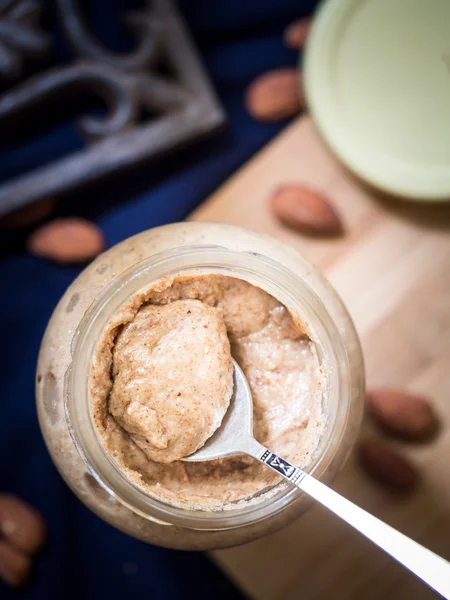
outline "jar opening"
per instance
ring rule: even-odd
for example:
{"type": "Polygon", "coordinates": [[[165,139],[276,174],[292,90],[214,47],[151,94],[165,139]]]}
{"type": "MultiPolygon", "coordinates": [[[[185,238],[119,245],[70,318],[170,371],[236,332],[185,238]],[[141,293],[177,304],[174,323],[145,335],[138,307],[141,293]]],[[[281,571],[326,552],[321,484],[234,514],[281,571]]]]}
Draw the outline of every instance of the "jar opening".
{"type": "Polygon", "coordinates": [[[65,406],[67,423],[75,446],[90,472],[103,487],[120,502],[143,517],[165,524],[207,530],[229,529],[272,517],[297,499],[302,493],[285,483],[280,483],[256,495],[253,502],[239,502],[225,505],[222,511],[189,510],[167,504],[146,493],[130,481],[106,452],[92,418],[88,383],[90,370],[98,339],[110,319],[132,295],[164,277],[186,275],[221,274],[243,279],[269,293],[287,308],[295,318],[301,321],[310,338],[315,344],[326,375],[326,387],[323,398],[327,421],[313,458],[306,471],[320,477],[337,450],[345,430],[351,399],[349,365],[345,346],[334,322],[317,296],[305,281],[272,259],[253,252],[239,252],[216,246],[188,246],[165,251],[139,263],[124,272],[109,284],[95,300],[82,319],[72,341],[72,363],[65,376],[65,406]]]}

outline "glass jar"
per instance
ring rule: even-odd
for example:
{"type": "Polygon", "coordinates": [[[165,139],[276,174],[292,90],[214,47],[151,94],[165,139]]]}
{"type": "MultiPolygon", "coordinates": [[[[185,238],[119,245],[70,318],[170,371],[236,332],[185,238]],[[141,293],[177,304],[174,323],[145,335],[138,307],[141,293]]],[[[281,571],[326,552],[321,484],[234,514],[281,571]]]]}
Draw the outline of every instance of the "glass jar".
{"type": "Polygon", "coordinates": [[[139,290],[168,275],[222,274],[244,279],[273,295],[301,320],[310,337],[316,344],[320,360],[327,375],[327,384],[323,397],[326,425],[313,459],[307,470],[328,484],[343,464],[356,438],[362,415],[364,388],[363,360],[357,335],[347,311],[333,289],[323,276],[294,250],[267,236],[224,223],[175,223],[150,230],[122,242],[100,256],[81,273],[68,289],[57,306],[47,328],[41,347],[37,372],[37,406],[42,431],[53,460],[67,483],[83,502],[103,519],[127,533],[150,543],[178,549],[204,549],[229,547],[250,541],[281,528],[307,510],[311,503],[307,496],[282,481],[254,502],[218,511],[198,511],[171,506],[147,494],[132,483],[105,452],[91,415],[88,380],[93,357],[102,331],[121,306],[139,290]]]}

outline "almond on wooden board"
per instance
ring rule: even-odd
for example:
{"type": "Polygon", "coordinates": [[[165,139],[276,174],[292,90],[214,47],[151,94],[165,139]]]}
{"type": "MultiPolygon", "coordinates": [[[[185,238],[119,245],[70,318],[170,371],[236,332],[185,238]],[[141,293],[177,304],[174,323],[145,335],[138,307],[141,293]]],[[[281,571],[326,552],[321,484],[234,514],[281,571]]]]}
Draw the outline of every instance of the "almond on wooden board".
{"type": "Polygon", "coordinates": [[[274,192],[270,200],[270,205],[274,214],[282,223],[291,228],[305,233],[324,234],[335,234],[342,231],[342,223],[337,213],[326,196],[320,192],[302,185],[284,185],[274,192]]]}
{"type": "Polygon", "coordinates": [[[0,579],[11,586],[16,587],[21,587],[27,582],[30,576],[32,566],[32,562],[29,556],[28,556],[16,548],[11,544],[5,540],[0,540],[0,579]]]}
{"type": "Polygon", "coordinates": [[[420,474],[416,468],[409,460],[387,445],[375,440],[366,440],[360,444],[358,451],[358,455],[360,463],[365,472],[375,481],[389,490],[394,492],[405,493],[413,491],[418,485],[420,481],[420,474]]]}
{"type": "Polygon", "coordinates": [[[275,121],[285,119],[293,116],[303,108],[305,103],[300,73],[294,68],[281,68],[263,74],[256,78],[247,88],[245,95],[245,104],[249,113],[256,119],[262,121],[275,121]]]}
{"type": "Polygon", "coordinates": [[[28,240],[28,249],[34,255],[63,264],[67,264],[84,262],[92,259],[102,252],[105,246],[104,236],[100,229],[93,222],[80,218],[65,218],[52,221],[37,229],[28,240]]]}
{"type": "Polygon", "coordinates": [[[430,440],[437,431],[439,423],[437,416],[428,400],[424,397],[392,389],[370,390],[367,395],[367,403],[369,412],[380,426],[388,433],[400,439],[415,442],[430,440]]]}
{"type": "Polygon", "coordinates": [[[289,24],[283,32],[283,41],[286,47],[295,50],[300,50],[305,45],[311,25],[311,17],[304,17],[289,24]]]}
{"type": "Polygon", "coordinates": [[[6,494],[0,494],[0,537],[5,539],[18,549],[27,553],[32,554],[41,549],[45,542],[46,534],[46,528],[43,520],[39,513],[32,507],[18,498],[14,496],[6,494]]]}

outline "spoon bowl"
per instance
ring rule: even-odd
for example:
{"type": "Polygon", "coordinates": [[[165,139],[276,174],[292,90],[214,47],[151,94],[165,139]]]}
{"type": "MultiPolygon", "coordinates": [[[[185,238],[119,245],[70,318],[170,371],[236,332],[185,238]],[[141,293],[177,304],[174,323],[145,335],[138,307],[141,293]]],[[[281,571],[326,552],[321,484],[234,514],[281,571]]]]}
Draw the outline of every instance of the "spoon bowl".
{"type": "Polygon", "coordinates": [[[201,448],[183,460],[188,462],[207,461],[243,452],[254,441],[253,434],[253,404],[251,391],[247,380],[242,370],[233,358],[234,371],[233,376],[234,388],[228,409],[220,426],[201,448]]]}

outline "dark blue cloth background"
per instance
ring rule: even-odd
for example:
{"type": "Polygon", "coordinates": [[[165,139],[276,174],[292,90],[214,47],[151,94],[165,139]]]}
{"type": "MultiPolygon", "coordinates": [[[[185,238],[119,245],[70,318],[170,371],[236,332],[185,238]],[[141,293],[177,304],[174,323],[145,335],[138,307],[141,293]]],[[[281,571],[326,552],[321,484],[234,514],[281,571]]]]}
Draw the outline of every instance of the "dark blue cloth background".
{"type": "MultiPolygon", "coordinates": [[[[0,324],[2,333],[0,387],[2,414],[0,421],[0,489],[28,500],[41,511],[50,529],[47,550],[36,560],[36,576],[25,591],[15,592],[0,583],[0,597],[50,600],[78,598],[88,600],[100,597],[155,600],[224,598],[231,599],[242,597],[202,554],[170,551],[147,545],[125,535],[106,524],[84,507],[67,488],[51,463],[39,430],[34,403],[34,376],[39,344],[54,306],[80,269],[59,267],[28,255],[23,247],[24,235],[16,233],[8,235],[2,232],[2,254],[0,258],[0,324]]],[[[104,230],[109,246],[148,228],[182,219],[229,175],[283,127],[284,123],[266,125],[255,122],[242,106],[245,86],[260,73],[272,68],[297,63],[296,54],[282,47],[282,29],[293,20],[312,11],[314,0],[185,0],[180,6],[202,55],[206,67],[229,117],[229,126],[225,131],[163,161],[143,166],[67,197],[58,204],[57,215],[80,215],[95,219],[104,230]]],[[[69,121],[25,146],[15,145],[0,153],[0,181],[81,147],[82,143],[73,124],[69,121]]],[[[125,48],[130,44],[120,25],[120,13],[138,2],[130,0],[90,0],[90,23],[105,44],[114,49],[125,48]]],[[[60,63],[71,59],[60,35],[53,0],[46,3],[45,21],[56,34],[55,50],[60,63]]]]}

